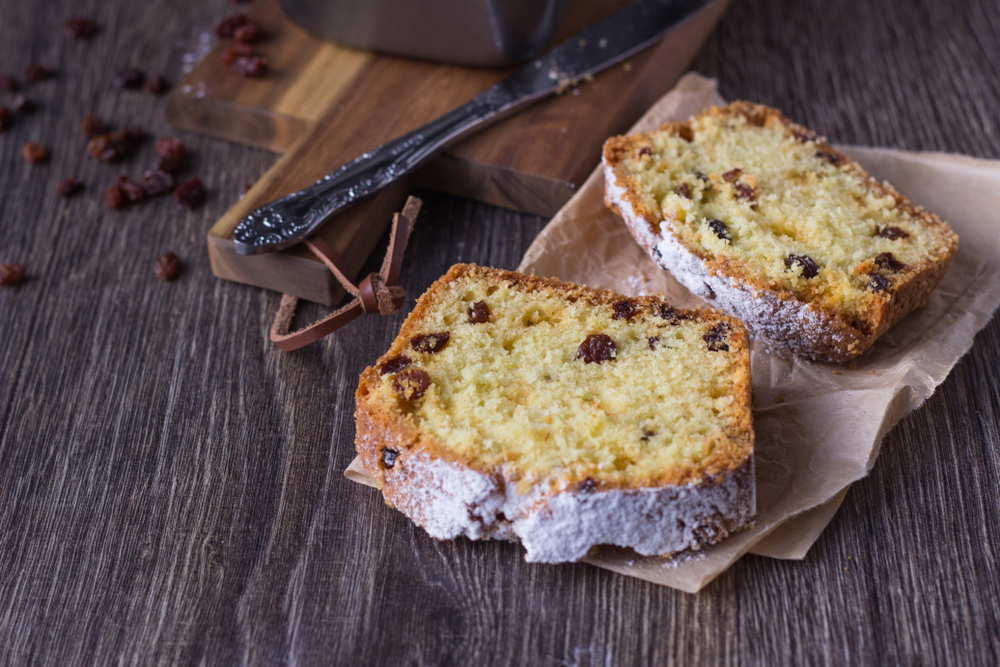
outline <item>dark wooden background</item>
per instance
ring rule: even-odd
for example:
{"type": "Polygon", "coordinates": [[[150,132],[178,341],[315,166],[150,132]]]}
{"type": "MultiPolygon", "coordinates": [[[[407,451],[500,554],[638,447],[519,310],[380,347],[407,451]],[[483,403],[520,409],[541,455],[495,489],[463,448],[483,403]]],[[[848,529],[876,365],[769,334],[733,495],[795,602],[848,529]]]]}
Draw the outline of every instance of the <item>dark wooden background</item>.
{"type": "MultiPolygon", "coordinates": [[[[747,556],[698,595],[688,595],[584,565],[527,565],[517,544],[433,541],[367,488],[348,482],[341,473],[353,456],[353,394],[359,372],[389,345],[404,315],[364,318],[312,348],[284,355],[265,336],[279,296],[211,277],[204,238],[211,224],[275,158],[266,152],[183,134],[194,155],[190,170],[208,183],[209,200],[191,213],[161,199],[120,213],[103,210],[99,194],[121,169],[137,177],[153,157],[150,143],[119,169],[86,158],[78,121],[88,112],[164,135],[163,100],[112,88],[112,73],[130,64],[180,80],[185,55],[197,52],[200,36],[232,8],[223,1],[0,1],[0,73],[37,61],[58,68],[57,78],[27,89],[42,107],[0,135],[0,262],[24,262],[29,278],[17,289],[0,289],[0,664],[339,664],[652,665],[1000,664],[1000,320],[995,316],[935,395],[889,433],[872,475],[854,486],[832,523],[803,563],[747,556]],[[71,15],[93,15],[104,30],[89,43],[67,41],[61,23],[71,15]],[[172,248],[185,264],[177,279],[164,285],[151,272],[152,260],[172,248]],[[53,159],[43,167],[23,163],[19,147],[31,138],[49,145],[53,159]],[[55,196],[56,181],[72,174],[87,182],[87,193],[64,202],[55,196]]],[[[722,95],[765,102],[840,142],[1000,157],[1000,9],[995,2],[737,0],[695,62],[697,71],[719,78],[722,95]]],[[[513,268],[545,220],[425,192],[426,203],[401,280],[414,297],[457,260],[513,268]]]]}

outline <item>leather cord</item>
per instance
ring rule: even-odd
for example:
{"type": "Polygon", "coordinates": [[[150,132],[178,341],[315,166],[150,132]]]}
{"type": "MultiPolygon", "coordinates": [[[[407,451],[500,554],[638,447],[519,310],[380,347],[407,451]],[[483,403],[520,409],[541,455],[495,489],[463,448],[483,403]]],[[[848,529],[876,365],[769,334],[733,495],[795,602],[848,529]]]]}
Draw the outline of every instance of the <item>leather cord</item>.
{"type": "Polygon", "coordinates": [[[304,243],[323,261],[338,281],[353,298],[349,303],[322,319],[294,332],[289,331],[299,298],[289,294],[283,296],[270,333],[271,341],[283,351],[291,351],[312,343],[346,325],[362,314],[375,314],[391,315],[402,306],[405,290],[396,284],[399,276],[404,253],[413,226],[422,204],[420,199],[409,196],[401,213],[394,214],[389,245],[379,273],[370,273],[357,286],[350,280],[342,259],[326,242],[319,238],[305,239],[304,243]]]}

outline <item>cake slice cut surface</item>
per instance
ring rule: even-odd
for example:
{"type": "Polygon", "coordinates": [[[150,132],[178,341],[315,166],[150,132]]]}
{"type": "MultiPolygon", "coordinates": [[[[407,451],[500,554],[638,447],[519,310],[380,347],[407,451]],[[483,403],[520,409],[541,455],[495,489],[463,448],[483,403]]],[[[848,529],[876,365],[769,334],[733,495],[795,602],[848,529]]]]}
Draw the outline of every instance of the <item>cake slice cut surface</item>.
{"type": "Polygon", "coordinates": [[[749,364],[746,332],[738,321],[715,311],[678,311],[653,296],[632,298],[552,280],[468,265],[456,265],[420,299],[389,351],[362,375],[357,395],[357,449],[367,470],[379,482],[387,501],[437,537],[518,539],[526,545],[528,560],[552,562],[578,560],[595,544],[628,546],[643,554],[662,554],[709,545],[751,522],[755,506],[749,364]]]}
{"type": "Polygon", "coordinates": [[[918,207],[887,184],[875,181],[858,165],[809,130],[788,120],[777,110],[747,102],[737,102],[723,108],[714,107],[686,122],[670,123],[653,132],[609,139],[604,148],[606,202],[622,216],[636,240],[688,289],[742,320],[751,333],[776,347],[810,359],[841,362],[858,356],[892,325],[922,303],[944,275],[957,249],[958,239],[945,223],[918,207]]]}

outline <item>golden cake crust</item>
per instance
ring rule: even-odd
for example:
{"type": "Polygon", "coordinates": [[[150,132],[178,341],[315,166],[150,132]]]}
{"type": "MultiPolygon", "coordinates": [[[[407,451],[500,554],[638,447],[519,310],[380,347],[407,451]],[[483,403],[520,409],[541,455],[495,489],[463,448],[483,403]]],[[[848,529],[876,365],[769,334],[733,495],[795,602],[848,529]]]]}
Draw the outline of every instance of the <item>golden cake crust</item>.
{"type": "MultiPolygon", "coordinates": [[[[586,540],[610,538],[612,543],[648,550],[657,540],[647,535],[634,545],[614,534],[613,524],[624,524],[620,514],[669,513],[672,504],[682,507],[681,520],[671,530],[680,531],[672,540],[658,542],[677,548],[659,549],[655,553],[705,546],[746,525],[754,514],[753,437],[750,397],[748,334],[736,319],[714,311],[673,311],[695,323],[724,323],[728,329],[729,353],[740,361],[732,379],[732,402],[724,415],[725,435],[712,454],[696,464],[675,467],[613,484],[593,474],[582,480],[574,471],[563,471],[538,482],[529,489],[517,488],[517,471],[505,466],[490,466],[460,454],[425,430],[413,414],[376,397],[376,389],[383,380],[379,368],[405,352],[412,337],[428,332],[425,324],[428,314],[457,280],[489,285],[508,285],[524,292],[539,292],[598,308],[611,308],[626,298],[614,293],[512,272],[467,265],[456,265],[421,297],[390,349],[362,374],[356,396],[356,448],[363,464],[389,502],[439,539],[464,534],[473,538],[521,539],[529,549],[529,560],[558,561],[579,559],[590,545],[586,540]],[[572,520],[575,512],[590,517],[591,538],[570,539],[576,546],[564,549],[543,533],[572,520]],[[598,505],[607,507],[607,520],[594,519],[598,505]],[[385,449],[392,450],[391,466],[385,466],[385,449]]],[[[654,296],[626,299],[639,311],[666,306],[654,296]]]]}
{"type": "Polygon", "coordinates": [[[741,117],[751,126],[777,128],[796,141],[815,143],[816,156],[857,179],[873,197],[891,197],[895,207],[941,240],[933,255],[894,274],[888,290],[864,295],[864,317],[858,317],[819,302],[809,293],[794,294],[775,279],[757,275],[726,256],[708,252],[661,225],[662,213],[652,208],[624,164],[627,159],[650,149],[649,133],[610,138],[604,146],[603,161],[605,169],[605,203],[622,218],[640,245],[662,266],[671,271],[688,289],[743,320],[752,334],[764,338],[776,347],[809,359],[842,363],[856,357],[868,349],[881,334],[926,300],[927,295],[942,280],[958,248],[958,237],[936,216],[915,205],[887,183],[879,183],[859,165],[810,130],[787,119],[779,110],[740,100],[726,107],[713,107],[686,122],[669,122],[657,130],[690,142],[694,136],[691,123],[710,118],[741,117]]]}

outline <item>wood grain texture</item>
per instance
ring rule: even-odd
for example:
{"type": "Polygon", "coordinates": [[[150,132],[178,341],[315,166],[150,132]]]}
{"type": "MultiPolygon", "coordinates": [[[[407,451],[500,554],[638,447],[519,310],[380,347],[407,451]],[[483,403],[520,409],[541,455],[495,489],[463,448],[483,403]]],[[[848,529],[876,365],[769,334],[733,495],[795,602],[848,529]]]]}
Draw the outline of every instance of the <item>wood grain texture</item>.
{"type": "MultiPolygon", "coordinates": [[[[317,257],[304,248],[247,258],[236,253],[231,237],[238,223],[256,208],[306,186],[363,153],[423,125],[474,97],[504,76],[507,72],[442,65],[363,53],[321,42],[285,18],[274,0],[257,0],[246,13],[269,28],[269,37],[256,48],[272,62],[272,72],[259,79],[243,79],[224,67],[219,56],[231,42],[221,40],[167,98],[167,120],[174,126],[284,152],[282,158],[209,230],[209,256],[215,276],[275,290],[327,305],[335,303],[344,293],[317,257]]],[[[605,137],[624,131],[681,76],[728,5],[728,0],[717,0],[698,11],[654,47],[558,96],[551,97],[463,142],[413,176],[424,186],[521,211],[552,216],[570,197],[599,161],[600,149],[605,137]]],[[[388,213],[403,201],[405,186],[335,216],[317,233],[356,270],[387,225],[388,213]]]]}
{"type": "MultiPolygon", "coordinates": [[[[122,169],[136,177],[153,158],[150,143],[125,164],[111,167],[87,159],[77,125],[87,111],[164,135],[163,100],[113,89],[110,79],[117,68],[135,64],[180,81],[183,57],[230,7],[224,2],[73,3],[55,0],[45,6],[0,0],[0,73],[35,60],[59,67],[59,77],[28,89],[42,108],[0,135],[0,261],[27,264],[29,277],[18,289],[0,289],[0,665],[409,664],[572,665],[997,665],[1000,659],[1000,317],[994,317],[936,394],[889,433],[871,475],[852,487],[840,511],[805,561],[789,563],[748,555],[698,595],[688,595],[584,565],[527,565],[518,545],[431,540],[373,493],[341,477],[353,454],[353,394],[360,371],[388,347],[411,304],[394,317],[365,317],[313,347],[284,355],[266,340],[278,295],[212,278],[203,242],[209,227],[275,160],[269,153],[184,133],[194,157],[189,168],[209,185],[209,201],[194,212],[178,211],[165,199],[113,214],[100,207],[99,193],[122,169]],[[67,42],[60,29],[64,17],[90,13],[105,29],[90,43],[67,42]],[[185,269],[171,284],[155,279],[150,263],[170,247],[182,257],[185,269]],[[26,166],[18,153],[28,139],[42,140],[54,153],[48,166],[26,166]],[[87,193],[66,201],[54,197],[55,182],[73,173],[87,183],[87,193]]],[[[835,141],[999,157],[1000,8],[984,0],[952,6],[931,2],[736,1],[695,62],[699,72],[719,77],[722,95],[774,104],[835,141]]],[[[424,190],[425,208],[400,279],[413,298],[457,260],[513,268],[545,220],[424,190]]],[[[328,311],[308,304],[303,320],[328,311]]]]}

